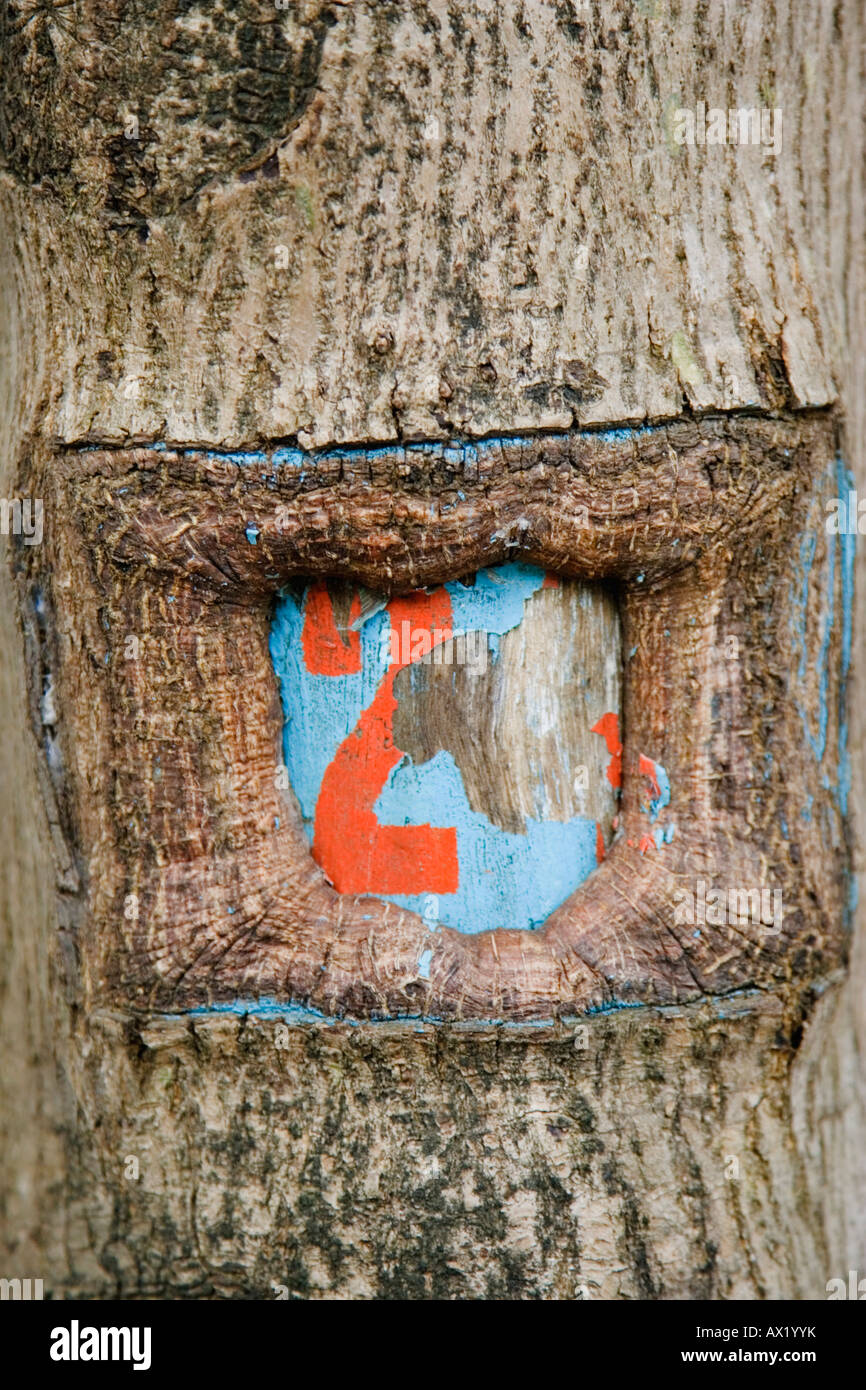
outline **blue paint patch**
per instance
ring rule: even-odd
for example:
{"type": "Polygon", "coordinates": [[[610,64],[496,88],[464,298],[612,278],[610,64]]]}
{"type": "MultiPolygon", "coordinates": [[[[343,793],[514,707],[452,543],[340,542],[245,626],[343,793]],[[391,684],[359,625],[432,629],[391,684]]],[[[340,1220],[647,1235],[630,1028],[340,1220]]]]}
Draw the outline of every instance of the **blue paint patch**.
{"type": "Polygon", "coordinates": [[[851,874],[850,879],[847,906],[847,925],[850,926],[854,919],[859,902],[859,882],[856,874],[851,874]]]}
{"type": "MultiPolygon", "coordinates": [[[[203,456],[211,461],[232,463],[239,467],[265,466],[272,469],[314,470],[321,463],[344,460],[353,463],[366,463],[391,456],[399,451],[409,460],[416,456],[445,461],[456,470],[471,468],[482,461],[498,460],[503,448],[534,448],[540,439],[553,442],[575,438],[612,443],[628,443],[667,429],[666,422],[651,425],[610,429],[586,427],[567,431],[544,431],[537,434],[499,434],[471,440],[455,438],[447,441],[417,441],[405,443],[398,441],[372,446],[345,447],[329,445],[313,450],[305,450],[296,445],[282,445],[270,451],[246,449],[199,447],[159,440],[137,446],[157,452],[172,452],[184,457],[203,456]]],[[[105,447],[100,444],[81,445],[80,452],[93,452],[105,447]]]]}
{"type": "MultiPolygon", "coordinates": [[[[239,1000],[202,1006],[178,1013],[157,1015],[169,1021],[220,1016],[251,1017],[277,1021],[291,1026],[316,1024],[330,1026],[341,1025],[356,1028],[391,1026],[396,1024],[439,1025],[443,1023],[441,1016],[409,1013],[383,1016],[372,1015],[369,1019],[358,1019],[342,1015],[328,1015],[310,1006],[266,998],[239,1000]]],[[[551,1016],[538,1019],[515,1020],[492,1017],[462,1021],[448,1020],[448,1028],[456,1032],[473,1032],[490,1027],[510,1031],[546,1029],[557,1026],[568,1028],[587,1019],[629,1009],[647,1008],[646,1004],[630,1001],[613,1000],[588,1009],[585,1015],[564,1015],[558,1018],[551,1016]]],[[[666,1012],[665,1006],[652,1006],[652,1016],[666,1012]]]]}
{"type": "Polygon", "coordinates": [[[669,844],[674,840],[676,825],[672,822],[666,826],[655,825],[652,832],[655,843],[657,849],[661,849],[664,845],[669,844]]]}
{"type": "Polygon", "coordinates": [[[279,448],[271,455],[271,465],[276,468],[283,468],[300,469],[310,461],[310,456],[300,449],[294,448],[279,448]]]}
{"type": "MultiPolygon", "coordinates": [[[[470,808],[459,769],[450,753],[440,752],[422,766],[415,766],[407,757],[393,770],[374,807],[381,824],[457,826],[459,885],[457,893],[439,895],[438,919],[444,924],[470,934],[497,929],[536,929],[596,867],[596,822],[581,816],[567,822],[526,820],[526,835],[506,832],[470,808]]],[[[410,895],[388,895],[388,901],[423,915],[426,892],[410,895]]]]}
{"type": "MultiPolygon", "coordinates": [[[[269,456],[264,452],[258,451],[231,451],[207,450],[203,452],[208,461],[233,463],[238,466],[247,467],[257,464],[267,465],[269,456]]],[[[186,448],[179,451],[186,457],[193,456],[202,451],[186,448]]]]}
{"type": "Polygon", "coordinates": [[[659,788],[659,796],[651,799],[649,805],[651,823],[656,821],[662,809],[668,805],[670,801],[671,791],[670,780],[665,768],[659,762],[653,762],[655,780],[659,788]]]}
{"type": "Polygon", "coordinates": [[[501,636],[518,625],[523,619],[525,602],[542,587],[546,572],[537,567],[515,563],[511,563],[478,572],[474,586],[464,586],[458,582],[450,583],[445,586],[451,600],[454,632],[484,631],[501,636]]]}
{"type": "Polygon", "coordinates": [[[355,728],[363,710],[372,702],[388,663],[386,638],[389,625],[388,614],[380,610],[360,630],[362,666],[360,673],[329,677],[315,676],[308,671],[303,658],[301,637],[304,621],[304,601],[288,595],[278,601],[271,629],[270,652],[279,683],[284,717],[283,749],[289,780],[299,802],[308,837],[312,843],[315,810],[324,774],[341,743],[355,728]]]}
{"type": "Polygon", "coordinates": [[[297,1024],[321,1022],[338,1022],[337,1018],[328,1016],[315,1009],[303,1005],[290,1003],[281,1003],[273,999],[266,998],[253,1001],[238,1000],[193,1008],[180,1015],[172,1015],[168,1017],[206,1017],[216,1015],[232,1015],[241,1017],[249,1015],[265,1018],[271,1018],[289,1024],[297,1024]]]}
{"type": "MultiPolygon", "coordinates": [[[[817,763],[822,763],[827,752],[830,711],[829,690],[830,678],[829,655],[835,623],[841,618],[841,665],[837,719],[838,731],[834,785],[824,773],[823,786],[831,787],[841,814],[847,815],[851,781],[850,755],[848,745],[847,688],[851,659],[856,535],[843,530],[833,535],[833,543],[828,546],[822,581],[825,597],[820,644],[817,658],[818,680],[817,723],[812,719],[804,701],[795,697],[795,704],[802,723],[807,742],[817,763]],[[837,612],[837,586],[839,599],[837,612]]],[[[802,686],[807,676],[807,627],[811,578],[817,547],[817,536],[807,532],[800,541],[799,574],[793,593],[794,607],[792,634],[799,652],[796,679],[802,686]]],[[[835,461],[835,486],[838,500],[846,504],[854,479],[838,455],[835,461]]],[[[810,819],[810,808],[804,808],[803,819],[810,819]]]]}
{"type": "MultiPolygon", "coordinates": [[[[837,802],[843,815],[847,815],[851,784],[851,766],[848,739],[849,733],[847,707],[852,644],[854,591],[854,569],[857,531],[847,532],[836,537],[840,553],[842,620],[842,667],[839,703],[839,729],[837,802]]],[[[855,481],[852,473],[846,469],[842,458],[837,455],[836,464],[837,491],[841,497],[844,488],[854,489],[855,481]]]]}
{"type": "Polygon", "coordinates": [[[627,442],[651,432],[655,426],[643,426],[636,428],[620,428],[597,431],[581,431],[582,434],[593,434],[598,438],[607,443],[620,442],[627,442]]]}

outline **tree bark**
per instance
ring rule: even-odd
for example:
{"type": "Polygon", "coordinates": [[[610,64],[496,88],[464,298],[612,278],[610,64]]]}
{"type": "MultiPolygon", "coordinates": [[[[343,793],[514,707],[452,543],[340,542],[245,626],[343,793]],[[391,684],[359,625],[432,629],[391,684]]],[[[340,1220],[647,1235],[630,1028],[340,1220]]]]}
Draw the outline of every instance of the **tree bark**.
{"type": "MultiPolygon", "coordinates": [[[[844,817],[845,538],[835,550],[822,521],[844,465],[865,493],[863,19],[858,0],[824,11],[793,3],[653,5],[307,3],[185,9],[158,0],[39,8],[14,0],[3,14],[0,497],[44,500],[45,543],[12,536],[0,579],[2,1108],[4,1275],[42,1278],[53,1297],[289,1297],[824,1298],[827,1280],[866,1268],[866,1024],[863,908],[849,911],[863,801],[862,621],[849,654],[851,799],[844,817]],[[634,744],[674,768],[680,841],[648,853],[637,768],[625,769],[623,838],[597,882],[539,933],[437,933],[429,982],[415,972],[427,928],[396,908],[371,933],[368,900],[337,895],[296,848],[264,841],[280,732],[265,620],[277,576],[334,575],[394,594],[517,556],[586,581],[616,577],[629,656],[624,716],[634,744]],[[672,874],[686,873],[685,848],[722,880],[783,882],[793,925],[774,943],[671,936],[672,874]],[[221,827],[207,853],[238,885],[250,921],[294,853],[287,901],[226,967],[225,878],[172,879],[192,822],[221,827]],[[677,142],[678,111],[779,110],[782,146],[677,142]],[[155,789],[149,740],[134,733],[164,686],[176,750],[175,800],[155,789]],[[239,796],[202,762],[203,729],[258,772],[239,796]],[[319,470],[276,494],[248,476],[252,456],[269,468],[283,447],[319,470]],[[144,640],[141,685],[122,687],[116,651],[130,631],[144,640]],[[213,624],[207,666],[170,634],[213,624]],[[749,654],[732,678],[717,654],[732,633],[749,654]],[[820,757],[808,751],[824,695],[830,709],[820,757]],[[797,569],[812,538],[823,589],[797,569]],[[141,930],[128,931],[122,905],[140,894],[141,930]],[[422,442],[442,446],[426,473],[411,451],[422,442]],[[243,717],[226,694],[243,684],[243,717]]],[[[429,731],[408,711],[401,737],[429,750],[429,731]]]]}

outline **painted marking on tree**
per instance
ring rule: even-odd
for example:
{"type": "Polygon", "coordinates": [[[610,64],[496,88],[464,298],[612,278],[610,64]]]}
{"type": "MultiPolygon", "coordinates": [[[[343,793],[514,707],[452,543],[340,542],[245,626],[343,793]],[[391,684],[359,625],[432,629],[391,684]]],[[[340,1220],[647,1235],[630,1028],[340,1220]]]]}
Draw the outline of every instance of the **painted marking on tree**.
{"type": "MultiPolygon", "coordinates": [[[[656,821],[662,809],[669,804],[671,792],[670,782],[666,769],[659,763],[641,753],[638,759],[638,771],[640,776],[649,778],[652,795],[648,803],[642,802],[642,809],[648,813],[652,822],[656,821]]],[[[620,738],[618,715],[608,711],[593,727],[593,731],[604,738],[610,758],[606,774],[611,786],[618,789],[622,782],[622,763],[623,745],[620,738]]],[[[670,843],[675,833],[674,824],[665,827],[655,826],[651,834],[644,834],[636,845],[642,854],[670,843]]],[[[599,828],[597,855],[599,863],[605,857],[604,841],[599,828]]]]}
{"type": "Polygon", "coordinates": [[[603,737],[608,751],[611,756],[606,775],[612,787],[618,790],[621,786],[622,780],[622,757],[623,747],[619,733],[619,719],[617,713],[607,712],[602,717],[593,727],[592,732],[597,733],[603,737]]]}
{"type": "MultiPolygon", "coordinates": [[[[404,753],[393,744],[393,719],[397,704],[393,688],[396,675],[409,661],[395,660],[389,650],[389,664],[371,704],[363,710],[352,732],[340,745],[325,772],[316,806],[313,854],[339,892],[389,895],[412,894],[419,891],[447,894],[456,893],[459,881],[456,827],[437,828],[429,824],[382,823],[376,814],[376,803],[393,770],[403,761],[404,753]]],[[[451,637],[451,604],[446,590],[441,588],[428,595],[423,591],[387,604],[393,631],[408,621],[416,635],[412,650],[420,657],[451,637]]],[[[304,633],[310,622],[309,603],[315,589],[307,597],[304,633]]],[[[341,672],[314,670],[312,674],[330,676],[341,672]]],[[[356,596],[352,606],[360,611],[360,601],[356,596]]]]}
{"type": "MultiPolygon", "coordinates": [[[[851,779],[851,767],[848,740],[847,688],[851,661],[856,534],[826,524],[802,533],[792,571],[790,633],[795,661],[789,673],[789,692],[800,718],[805,741],[817,765],[822,768],[822,786],[831,791],[842,814],[847,814],[851,779]],[[836,628],[841,628],[840,676],[834,709],[830,694],[833,673],[831,656],[836,628]],[[836,731],[835,747],[829,739],[835,717],[836,731]],[[817,634],[810,629],[817,623],[817,634]],[[817,645],[809,640],[816,635],[817,645]]],[[[832,467],[824,471],[814,505],[815,516],[832,505],[843,506],[846,491],[850,492],[854,477],[837,454],[832,467]]],[[[801,820],[811,821],[813,796],[800,809],[801,820]]],[[[788,839],[787,822],[782,831],[788,839]]]]}
{"type": "MultiPolygon", "coordinates": [[[[308,590],[302,639],[304,658],[308,669],[312,674],[332,677],[360,672],[361,667],[360,635],[350,627],[345,636],[338,630],[327,585],[322,581],[308,590]]],[[[360,596],[355,594],[349,618],[353,624],[360,615],[361,607],[360,596]]]]}
{"type": "MultiPolygon", "coordinates": [[[[499,659],[501,640],[525,621],[527,601],[544,589],[561,589],[561,580],[534,566],[510,564],[479,572],[472,583],[454,582],[375,605],[366,595],[367,618],[357,589],[344,595],[339,619],[327,585],[320,582],[281,596],[272,626],[271,649],[284,709],[284,757],[314,857],[339,892],[372,894],[419,912],[434,928],[439,921],[470,933],[499,928],[537,928],[605,856],[604,825],[597,814],[523,816],[519,832],[497,823],[474,803],[454,754],[444,746],[422,760],[412,757],[394,735],[397,708],[415,701],[422,712],[435,707],[436,690],[418,678],[439,675],[457,682],[459,667],[479,675],[499,659]]],[[[606,774],[610,809],[619,789],[621,758],[617,712],[607,711],[592,730],[604,738],[612,758],[606,774]]],[[[539,697],[521,715],[536,733],[547,731],[543,671],[538,672],[539,697]]]]}

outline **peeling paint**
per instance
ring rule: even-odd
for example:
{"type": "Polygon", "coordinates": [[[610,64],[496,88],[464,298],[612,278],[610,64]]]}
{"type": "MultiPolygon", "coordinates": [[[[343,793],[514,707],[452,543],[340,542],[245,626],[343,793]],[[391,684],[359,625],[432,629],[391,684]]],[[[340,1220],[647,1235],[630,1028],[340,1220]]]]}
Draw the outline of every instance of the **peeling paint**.
{"type": "MultiPolygon", "coordinates": [[[[832,636],[837,622],[841,622],[841,676],[837,715],[837,747],[833,780],[826,784],[833,787],[836,802],[843,814],[847,814],[851,780],[850,757],[848,746],[847,685],[851,662],[855,548],[857,535],[843,531],[828,535],[822,575],[813,581],[813,572],[818,546],[818,534],[808,530],[800,540],[797,572],[792,591],[793,611],[791,630],[798,654],[795,678],[801,693],[805,690],[809,673],[807,669],[809,597],[813,582],[820,583],[824,597],[820,610],[821,631],[818,655],[817,709],[812,713],[809,699],[798,693],[794,697],[807,743],[816,762],[822,763],[827,753],[831,714],[829,695],[832,636]]],[[[837,455],[833,480],[838,499],[845,498],[855,480],[837,455]]],[[[800,813],[806,820],[811,815],[807,807],[800,813]]]]}
{"type": "MultiPolygon", "coordinates": [[[[470,806],[461,773],[452,755],[442,750],[419,766],[393,742],[394,678],[400,670],[456,634],[484,633],[490,658],[496,659],[498,639],[523,622],[526,601],[552,580],[538,567],[510,563],[478,572],[473,585],[456,582],[377,605],[361,620],[361,596],[354,594],[346,630],[338,631],[326,585],[313,584],[302,593],[285,592],[276,607],[270,646],[283,703],[285,763],[315,857],[339,892],[370,893],[427,916],[430,895],[436,895],[436,919],[465,932],[538,928],[605,856],[603,835],[594,818],[579,815],[565,821],[526,819],[524,833],[510,833],[470,806]],[[413,634],[413,649],[392,639],[406,625],[413,634]]],[[[622,752],[616,714],[610,712],[596,726],[612,754],[607,778],[616,788],[622,752]]]]}

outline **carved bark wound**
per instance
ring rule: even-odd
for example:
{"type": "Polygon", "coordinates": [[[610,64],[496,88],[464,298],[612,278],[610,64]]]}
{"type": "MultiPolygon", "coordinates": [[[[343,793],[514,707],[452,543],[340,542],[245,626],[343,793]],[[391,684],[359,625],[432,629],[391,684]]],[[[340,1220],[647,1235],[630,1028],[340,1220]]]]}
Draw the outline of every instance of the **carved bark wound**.
{"type": "Polygon", "coordinates": [[[815,578],[830,563],[822,500],[835,492],[833,420],[809,414],[782,420],[718,417],[621,434],[545,434],[475,449],[385,448],[324,453],[296,468],[184,450],[74,451],[45,473],[44,486],[77,522],[45,546],[43,582],[74,573],[78,592],[55,598],[59,650],[54,656],[61,708],[77,711],[62,735],[92,911],[84,955],[89,997],[167,1009],[262,995],[304,1001],[330,1013],[526,1018],[570,1014],[616,1001],[674,1001],[814,975],[841,959],[846,854],[835,763],[843,694],[839,667],[841,575],[837,564],[829,594],[815,578]],[[281,713],[267,642],[270,607],[278,586],[297,576],[336,576],[388,593],[413,590],[517,557],[584,580],[616,580],[622,605],[625,652],[623,826],[607,860],[539,932],[431,933],[418,916],[371,898],[336,894],[310,856],[297,810],[273,784],[280,753],[281,713]],[[785,919],[777,935],[755,921],[696,927],[676,922],[677,891],[694,892],[700,879],[710,887],[781,890],[785,919]],[[664,766],[670,776],[673,841],[655,845],[642,752],[664,766]],[[803,715],[821,662],[828,714],[818,757],[803,757],[803,715]],[[796,573],[805,537],[816,551],[811,580],[796,573]],[[124,660],[126,638],[140,635],[139,662],[124,660]],[[433,952],[427,980],[418,971],[423,952],[433,952]],[[123,918],[132,894],[138,918],[123,918]]]}

